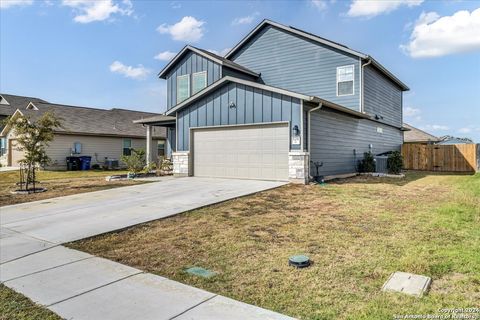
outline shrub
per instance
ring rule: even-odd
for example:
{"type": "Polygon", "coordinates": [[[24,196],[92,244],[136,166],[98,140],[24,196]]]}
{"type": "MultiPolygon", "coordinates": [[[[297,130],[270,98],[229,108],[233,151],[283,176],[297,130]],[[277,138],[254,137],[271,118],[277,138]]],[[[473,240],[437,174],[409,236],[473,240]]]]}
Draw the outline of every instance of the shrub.
{"type": "Polygon", "coordinates": [[[399,174],[403,168],[403,158],[400,152],[399,151],[395,151],[390,154],[389,155],[387,161],[387,168],[389,173],[394,174],[399,174]]]}
{"type": "Polygon", "coordinates": [[[358,171],[363,173],[366,172],[375,172],[375,160],[373,154],[370,152],[365,152],[364,154],[364,158],[358,162],[358,171]]]}
{"type": "Polygon", "coordinates": [[[93,164],[91,167],[91,169],[95,170],[99,170],[100,169],[100,165],[98,164],[93,164]]]}
{"type": "Polygon", "coordinates": [[[142,171],[144,169],[146,160],[145,159],[145,151],[141,149],[131,149],[131,153],[132,154],[128,155],[121,156],[121,161],[126,165],[129,172],[134,174],[135,175],[142,171]]]}

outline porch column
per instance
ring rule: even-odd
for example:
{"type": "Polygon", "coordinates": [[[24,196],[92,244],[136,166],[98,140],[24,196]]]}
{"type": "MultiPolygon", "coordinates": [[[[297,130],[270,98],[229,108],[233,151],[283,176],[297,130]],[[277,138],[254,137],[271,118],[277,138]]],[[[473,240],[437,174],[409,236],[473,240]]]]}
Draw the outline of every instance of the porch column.
{"type": "Polygon", "coordinates": [[[153,159],[152,154],[152,143],[153,145],[152,136],[152,126],[150,125],[146,125],[146,162],[148,166],[152,161],[153,159]]]}

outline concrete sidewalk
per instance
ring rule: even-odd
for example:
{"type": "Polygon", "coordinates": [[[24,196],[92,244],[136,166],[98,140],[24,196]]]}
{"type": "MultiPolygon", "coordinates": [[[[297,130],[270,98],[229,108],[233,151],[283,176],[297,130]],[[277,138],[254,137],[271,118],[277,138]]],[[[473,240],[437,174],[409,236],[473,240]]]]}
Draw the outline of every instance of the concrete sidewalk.
{"type": "Polygon", "coordinates": [[[41,304],[67,319],[275,319],[293,319],[286,316],[224,297],[114,262],[61,246],[62,243],[79,239],[180,213],[192,209],[283,185],[278,182],[218,179],[182,178],[143,185],[127,187],[46,200],[0,208],[0,282],[41,304]]]}
{"type": "Polygon", "coordinates": [[[142,320],[194,319],[293,319],[286,316],[211,293],[133,268],[61,246],[56,246],[0,265],[0,281],[12,289],[25,295],[35,302],[45,306],[65,319],[138,319],[142,320]]]}

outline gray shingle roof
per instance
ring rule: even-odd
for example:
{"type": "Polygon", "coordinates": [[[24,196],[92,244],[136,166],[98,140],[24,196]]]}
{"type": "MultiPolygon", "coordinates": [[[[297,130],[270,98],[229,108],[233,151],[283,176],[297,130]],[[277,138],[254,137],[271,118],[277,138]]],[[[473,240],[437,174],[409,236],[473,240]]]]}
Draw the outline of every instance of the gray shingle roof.
{"type": "Polygon", "coordinates": [[[24,108],[28,105],[30,101],[35,102],[48,102],[39,98],[13,95],[0,93],[0,96],[8,102],[8,105],[2,104],[0,101],[0,115],[6,116],[10,116],[11,115],[18,109],[24,108]]]}
{"type": "Polygon", "coordinates": [[[405,131],[404,134],[404,142],[435,142],[439,141],[439,138],[419,129],[405,123],[403,124],[405,128],[409,129],[409,131],[405,131]]]}
{"type": "MultiPolygon", "coordinates": [[[[113,108],[109,110],[65,105],[42,102],[33,102],[34,106],[39,110],[28,109],[25,107],[18,109],[33,122],[46,112],[52,112],[62,119],[63,128],[55,130],[60,133],[95,135],[131,137],[145,137],[146,131],[142,124],[136,124],[132,121],[144,118],[151,117],[158,114],[153,113],[113,108]]],[[[166,137],[166,132],[165,128],[158,127],[154,127],[153,133],[153,137],[166,137]]]]}

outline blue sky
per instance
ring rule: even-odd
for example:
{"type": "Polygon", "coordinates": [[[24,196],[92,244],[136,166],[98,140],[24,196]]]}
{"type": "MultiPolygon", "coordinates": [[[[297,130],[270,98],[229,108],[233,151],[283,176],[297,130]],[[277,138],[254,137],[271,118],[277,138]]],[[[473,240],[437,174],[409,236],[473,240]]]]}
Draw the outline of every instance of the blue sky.
{"type": "Polygon", "coordinates": [[[404,95],[404,121],[439,136],[447,134],[471,138],[480,143],[480,1],[364,1],[360,0],[272,1],[218,1],[214,2],[192,1],[140,1],[118,0],[95,1],[81,0],[46,1],[41,0],[0,0],[0,92],[39,97],[52,102],[104,108],[119,107],[156,112],[165,111],[165,82],[156,77],[169,58],[187,43],[220,53],[233,46],[264,18],[300,28],[346,45],[356,50],[372,55],[412,89],[404,95]]]}

